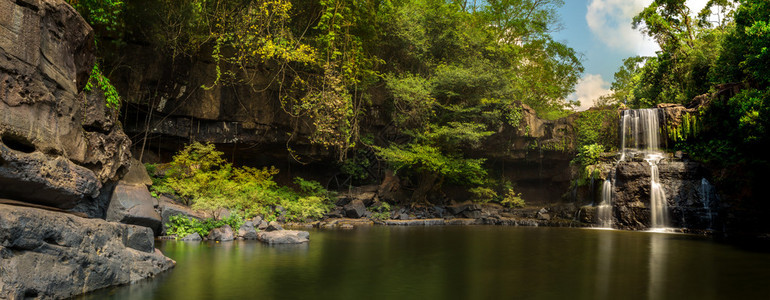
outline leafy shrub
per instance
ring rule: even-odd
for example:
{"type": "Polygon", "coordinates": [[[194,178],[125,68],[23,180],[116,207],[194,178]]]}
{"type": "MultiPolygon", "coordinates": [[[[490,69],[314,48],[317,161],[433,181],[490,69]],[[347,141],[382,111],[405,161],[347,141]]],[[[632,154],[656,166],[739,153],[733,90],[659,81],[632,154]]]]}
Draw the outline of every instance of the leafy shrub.
{"type": "Polygon", "coordinates": [[[169,227],[168,232],[169,235],[174,235],[178,238],[182,238],[193,233],[197,233],[202,237],[206,237],[213,229],[227,225],[236,232],[245,222],[244,216],[236,212],[229,216],[220,220],[217,220],[210,218],[200,221],[200,220],[182,215],[176,215],[169,218],[170,222],[165,225],[169,227]]]}
{"type": "Polygon", "coordinates": [[[381,202],[379,206],[372,206],[368,208],[367,208],[371,213],[371,214],[370,218],[376,220],[386,220],[390,218],[391,210],[391,206],[387,203],[385,202],[381,202]]]}
{"type": "Polygon", "coordinates": [[[498,197],[497,193],[493,189],[486,187],[479,186],[478,187],[471,188],[467,190],[474,195],[472,198],[474,202],[486,203],[491,201],[498,197]]]}
{"type": "Polygon", "coordinates": [[[605,150],[603,146],[598,144],[592,144],[583,146],[579,149],[575,159],[573,159],[570,163],[585,166],[592,165],[597,163],[601,155],[605,150]]]}
{"type": "Polygon", "coordinates": [[[521,193],[517,193],[512,189],[508,189],[508,190],[505,196],[501,202],[502,205],[506,207],[513,208],[522,208],[526,206],[525,201],[521,198],[521,193]]]}
{"type": "Polygon", "coordinates": [[[286,209],[286,220],[303,221],[309,218],[321,218],[331,207],[331,199],[333,195],[322,187],[320,183],[296,177],[294,182],[299,190],[279,186],[272,180],[279,170],[272,168],[233,167],[222,158],[222,152],[216,150],[213,144],[194,143],[189,145],[174,157],[166,172],[167,177],[154,179],[153,192],[176,194],[187,204],[196,209],[213,211],[222,208],[241,211],[246,215],[262,215],[267,219],[275,220],[277,217],[274,208],[280,205],[286,209]]]}

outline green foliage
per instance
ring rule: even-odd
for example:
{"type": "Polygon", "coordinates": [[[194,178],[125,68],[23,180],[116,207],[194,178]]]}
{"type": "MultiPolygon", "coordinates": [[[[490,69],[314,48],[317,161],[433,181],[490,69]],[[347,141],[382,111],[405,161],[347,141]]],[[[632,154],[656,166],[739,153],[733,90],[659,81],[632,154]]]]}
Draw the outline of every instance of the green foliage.
{"type": "Polygon", "coordinates": [[[686,113],[681,116],[681,123],[677,126],[667,126],[668,138],[676,143],[683,142],[696,138],[699,132],[700,128],[700,118],[698,113],[692,114],[686,113]]]}
{"type": "Polygon", "coordinates": [[[121,102],[121,98],[115,88],[107,77],[103,75],[99,68],[99,64],[95,63],[90,74],[90,77],[84,88],[85,91],[88,92],[93,90],[94,86],[98,87],[104,94],[107,107],[116,110],[120,109],[121,102]]]}
{"type": "Polygon", "coordinates": [[[278,186],[272,179],[279,171],[274,168],[233,167],[221,157],[223,153],[216,150],[213,144],[192,143],[176,155],[166,171],[167,177],[153,180],[153,191],[159,194],[164,193],[175,194],[194,208],[213,211],[223,207],[236,211],[243,211],[250,215],[258,214],[275,219],[276,215],[274,207],[281,206],[286,210],[286,219],[292,221],[303,221],[307,219],[320,218],[330,209],[332,194],[324,189],[318,182],[296,177],[294,182],[298,190],[278,186]]]}
{"type": "Polygon", "coordinates": [[[68,3],[76,9],[81,16],[93,27],[99,29],[103,28],[106,33],[114,35],[122,35],[120,31],[124,26],[123,14],[125,7],[124,1],[116,0],[67,0],[68,3]]]}
{"type": "Polygon", "coordinates": [[[498,196],[496,192],[492,188],[487,187],[478,186],[480,187],[475,187],[467,190],[473,195],[471,199],[475,202],[487,203],[497,198],[498,196]]]}
{"type": "Polygon", "coordinates": [[[346,160],[340,165],[340,170],[344,173],[351,176],[353,182],[361,181],[368,178],[369,176],[368,168],[371,167],[373,162],[367,157],[367,153],[364,149],[359,149],[354,156],[350,157],[346,160]]]}
{"type": "Polygon", "coordinates": [[[391,207],[388,203],[384,202],[382,202],[377,206],[372,206],[366,209],[371,212],[371,214],[370,218],[374,220],[386,220],[390,218],[391,212],[391,207]]]}
{"type": "Polygon", "coordinates": [[[571,163],[576,165],[587,166],[596,164],[601,156],[602,153],[604,153],[605,149],[602,145],[596,144],[591,144],[589,145],[585,145],[578,149],[578,152],[575,159],[572,160],[571,163]]]}
{"type": "Polygon", "coordinates": [[[501,202],[501,206],[502,205],[509,208],[522,208],[526,206],[525,202],[521,196],[521,193],[517,193],[511,188],[512,189],[508,189],[504,197],[501,202]]]}
{"type": "Polygon", "coordinates": [[[168,226],[168,234],[176,236],[177,239],[182,238],[193,233],[198,233],[201,237],[205,238],[213,229],[227,225],[236,232],[245,222],[245,218],[236,212],[227,217],[220,220],[209,218],[202,221],[194,218],[181,215],[174,215],[169,218],[170,222],[165,225],[168,226]]]}
{"type": "Polygon", "coordinates": [[[431,146],[419,144],[410,144],[406,146],[391,145],[387,148],[375,147],[381,157],[390,164],[395,171],[412,171],[420,173],[426,173],[435,174],[444,178],[451,182],[461,184],[480,184],[487,173],[483,167],[484,159],[473,159],[463,158],[456,155],[442,153],[439,148],[431,146]]]}
{"type": "Polygon", "coordinates": [[[617,137],[617,111],[612,109],[604,109],[602,110],[590,110],[579,113],[575,120],[574,127],[576,139],[576,146],[579,151],[582,147],[595,144],[603,146],[603,149],[613,149],[618,144],[617,137]]]}

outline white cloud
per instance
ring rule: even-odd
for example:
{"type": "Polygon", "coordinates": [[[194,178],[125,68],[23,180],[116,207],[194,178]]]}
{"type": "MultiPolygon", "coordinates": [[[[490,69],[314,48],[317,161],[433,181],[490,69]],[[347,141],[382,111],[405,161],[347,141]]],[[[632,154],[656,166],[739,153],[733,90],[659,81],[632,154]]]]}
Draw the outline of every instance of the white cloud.
{"type": "Polygon", "coordinates": [[[569,96],[570,100],[577,100],[581,103],[576,110],[580,111],[585,110],[593,106],[595,100],[597,100],[601,96],[606,95],[611,93],[610,87],[610,83],[604,80],[600,74],[587,74],[579,80],[576,86],[576,92],[569,96]]]}
{"type": "Polygon", "coordinates": [[[640,55],[653,55],[659,48],[655,42],[647,38],[640,32],[632,28],[632,18],[652,2],[651,0],[592,0],[588,6],[586,20],[591,31],[602,43],[612,48],[622,50],[640,55]]]}
{"type": "MultiPolygon", "coordinates": [[[[643,56],[652,56],[660,49],[656,42],[643,34],[639,31],[633,29],[631,24],[634,16],[640,12],[652,2],[652,0],[591,0],[587,8],[586,20],[591,31],[601,42],[610,47],[643,56]]],[[[692,15],[697,15],[707,4],[708,0],[689,0],[685,3],[690,9],[692,15]]]]}

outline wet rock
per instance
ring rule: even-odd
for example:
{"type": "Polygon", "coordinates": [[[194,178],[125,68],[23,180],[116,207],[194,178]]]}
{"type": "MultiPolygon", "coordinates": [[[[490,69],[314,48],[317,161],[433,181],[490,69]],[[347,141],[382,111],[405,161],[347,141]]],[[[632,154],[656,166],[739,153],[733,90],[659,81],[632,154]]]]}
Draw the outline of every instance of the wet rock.
{"type": "MultiPolygon", "coordinates": [[[[711,225],[710,215],[703,202],[704,198],[699,191],[702,183],[702,179],[708,175],[700,164],[693,162],[670,161],[664,158],[659,164],[659,180],[665,194],[669,209],[667,215],[670,221],[669,226],[705,229],[711,225]]],[[[649,228],[651,224],[650,199],[650,165],[646,162],[632,161],[618,163],[615,173],[614,187],[612,196],[614,206],[613,213],[619,228],[641,230],[649,228]]]]}
{"type": "Polygon", "coordinates": [[[243,239],[252,240],[257,238],[257,232],[252,221],[246,221],[238,230],[238,236],[242,237],[243,239]]]}
{"type": "Polygon", "coordinates": [[[107,210],[106,220],[128,224],[137,225],[151,228],[156,234],[160,234],[161,226],[161,216],[154,208],[154,199],[145,185],[136,185],[136,186],[119,183],[113,191],[110,204],[107,210]]]}
{"type": "Polygon", "coordinates": [[[270,222],[269,222],[267,227],[264,229],[267,231],[276,231],[283,230],[282,226],[276,221],[272,221],[270,222]]]}
{"type": "Polygon", "coordinates": [[[230,226],[227,225],[213,229],[209,232],[209,234],[207,237],[208,240],[219,241],[230,241],[234,240],[234,235],[233,231],[230,226]]]}
{"type": "Polygon", "coordinates": [[[278,230],[280,231],[258,232],[257,234],[258,240],[265,243],[272,244],[293,244],[304,243],[309,241],[309,232],[305,231],[287,230],[278,230]]]}
{"type": "Polygon", "coordinates": [[[147,228],[110,222],[98,219],[86,219],[67,214],[25,207],[0,205],[0,269],[0,299],[20,299],[30,295],[43,299],[68,297],[90,291],[115,285],[127,284],[159,273],[172,267],[175,263],[153,248],[153,238],[151,230],[147,228]]]}
{"type": "Polygon", "coordinates": [[[362,201],[360,200],[353,200],[353,201],[344,207],[345,213],[346,216],[350,218],[360,218],[364,216],[366,212],[366,207],[362,201]]]}
{"type": "Polygon", "coordinates": [[[197,233],[192,233],[180,239],[183,241],[201,241],[202,239],[202,237],[196,232],[197,233]]]}

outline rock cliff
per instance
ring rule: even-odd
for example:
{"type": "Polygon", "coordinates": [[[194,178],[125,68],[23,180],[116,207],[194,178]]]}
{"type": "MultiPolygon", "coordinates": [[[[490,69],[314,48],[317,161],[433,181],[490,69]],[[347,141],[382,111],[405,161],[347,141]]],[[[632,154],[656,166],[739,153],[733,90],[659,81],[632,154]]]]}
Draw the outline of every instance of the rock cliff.
{"type": "Polygon", "coordinates": [[[52,299],[62,298],[113,285],[124,284],[154,275],[173,266],[174,262],[155,250],[153,232],[150,228],[103,221],[110,203],[115,184],[126,171],[130,163],[130,140],[123,132],[114,110],[106,107],[104,93],[97,88],[83,92],[94,64],[94,40],[92,28],[64,0],[0,0],[0,202],[32,207],[0,205],[0,299],[16,299],[29,298],[52,299]]]}
{"type": "Polygon", "coordinates": [[[93,30],[65,1],[17,1],[1,0],[0,5],[0,197],[9,198],[61,208],[72,208],[81,203],[88,204],[101,194],[104,183],[119,177],[130,161],[129,140],[116,124],[111,113],[105,108],[103,95],[97,90],[87,93],[82,92],[94,63],[93,30]]]}

